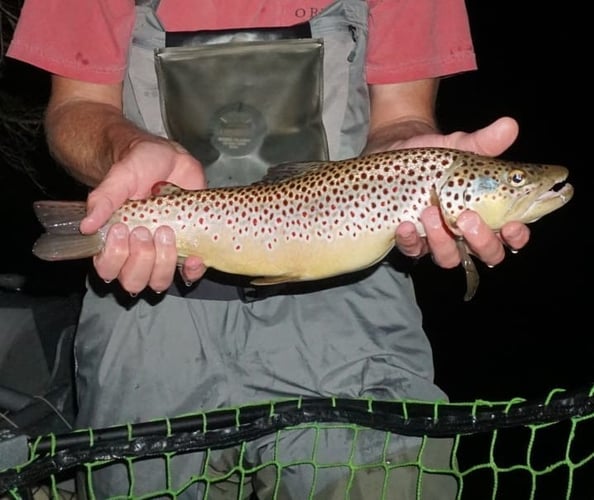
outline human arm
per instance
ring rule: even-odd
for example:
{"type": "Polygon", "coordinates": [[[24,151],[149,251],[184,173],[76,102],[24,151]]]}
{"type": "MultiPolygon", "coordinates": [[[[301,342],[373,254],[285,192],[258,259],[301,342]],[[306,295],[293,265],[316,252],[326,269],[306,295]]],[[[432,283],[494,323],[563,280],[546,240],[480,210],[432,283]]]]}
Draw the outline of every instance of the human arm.
{"type": "MultiPolygon", "coordinates": [[[[87,199],[87,215],[79,227],[83,233],[92,233],[98,230],[127,199],[140,199],[149,195],[154,184],[159,181],[168,181],[189,189],[205,188],[205,177],[200,163],[175,143],[142,130],[124,117],[122,110],[122,84],[95,84],[53,75],[52,88],[45,119],[46,134],[51,153],[76,179],[93,188],[87,199]]],[[[177,263],[175,236],[171,229],[164,226],[157,229],[152,236],[147,228],[139,227],[130,232],[125,224],[115,224],[108,233],[104,250],[93,259],[99,277],[107,281],[118,279],[123,288],[131,293],[138,293],[148,286],[157,291],[163,291],[171,284],[177,263]]],[[[196,257],[188,257],[184,263],[182,274],[187,281],[195,281],[205,272],[204,267],[196,257]]]]}
{"type": "MultiPolygon", "coordinates": [[[[484,128],[471,133],[457,132],[446,135],[439,133],[435,117],[435,103],[439,81],[434,78],[403,83],[375,85],[370,86],[371,107],[370,128],[367,144],[364,153],[413,147],[435,146],[466,150],[490,156],[498,156],[514,142],[518,132],[517,123],[510,118],[503,118],[484,128]]],[[[422,219],[427,238],[421,238],[411,222],[399,225],[396,238],[398,248],[405,255],[419,257],[430,252],[435,262],[442,267],[451,268],[460,264],[460,255],[454,238],[444,225],[437,207],[430,207],[423,212],[422,219]]],[[[487,265],[492,266],[502,261],[505,255],[504,244],[515,250],[522,248],[528,241],[530,233],[526,225],[515,222],[507,223],[497,235],[482,222],[476,213],[467,210],[458,218],[457,225],[472,252],[487,265]]]]}

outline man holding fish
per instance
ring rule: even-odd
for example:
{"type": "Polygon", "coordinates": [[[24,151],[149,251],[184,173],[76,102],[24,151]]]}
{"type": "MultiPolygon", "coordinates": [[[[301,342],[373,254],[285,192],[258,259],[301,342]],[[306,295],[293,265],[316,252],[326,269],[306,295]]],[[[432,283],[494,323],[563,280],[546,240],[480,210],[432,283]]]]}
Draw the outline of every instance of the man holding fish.
{"type": "MultiPolygon", "coordinates": [[[[496,157],[512,144],[518,132],[515,120],[505,117],[478,131],[440,134],[434,116],[439,77],[475,69],[475,59],[463,0],[399,2],[325,0],[269,2],[252,0],[204,2],[186,0],[136,1],[26,0],[9,55],[52,72],[52,90],[46,118],[47,137],[53,155],[74,177],[91,188],[79,230],[87,235],[99,231],[124,202],[149,197],[156,184],[164,181],[189,190],[259,181],[268,165],[292,161],[338,160],[375,152],[416,147],[447,147],[496,157]],[[258,90],[284,76],[284,83],[262,92],[258,90]]],[[[103,250],[94,257],[76,340],[78,427],[100,427],[279,398],[329,396],[387,399],[446,400],[445,394],[434,384],[432,355],[410,277],[386,261],[361,272],[325,280],[255,289],[241,279],[207,272],[198,254],[179,262],[175,231],[165,225],[154,230],[117,223],[109,229],[103,250]]],[[[277,454],[293,462],[323,457],[326,463],[374,464],[383,458],[393,463],[416,460],[420,441],[415,437],[389,436],[379,432],[361,433],[354,444],[349,430],[333,429],[314,446],[311,430],[279,438],[277,454]]],[[[299,463],[281,469],[280,498],[343,498],[347,487],[350,498],[379,498],[386,473],[384,467],[356,470],[334,467],[317,469],[299,463]]],[[[416,259],[430,252],[435,264],[448,268],[460,265],[460,252],[437,207],[429,207],[421,215],[426,237],[420,237],[413,223],[403,222],[395,232],[400,253],[416,259]]],[[[516,251],[528,242],[527,225],[509,221],[497,235],[474,212],[466,211],[455,222],[471,251],[490,267],[505,257],[505,245],[516,251]]],[[[165,487],[165,461],[157,458],[133,465],[134,485],[131,491],[126,465],[114,465],[93,473],[91,486],[98,498],[125,494],[138,495],[165,487]]],[[[171,489],[193,498],[204,493],[205,484],[198,482],[185,489],[184,482],[205,468],[212,474],[228,472],[231,450],[214,452],[206,465],[202,453],[173,458],[171,489]]],[[[418,468],[390,469],[387,489],[394,498],[416,496],[418,468]]],[[[423,474],[423,498],[454,498],[456,482],[447,476],[423,474]]],[[[423,449],[423,465],[448,468],[450,441],[430,439],[423,449]]],[[[274,460],[275,435],[248,444],[243,459],[248,465],[274,460]]],[[[247,480],[243,488],[265,499],[272,494],[277,472],[266,468],[247,480]]],[[[209,487],[208,498],[234,498],[239,478],[209,487]]]]}

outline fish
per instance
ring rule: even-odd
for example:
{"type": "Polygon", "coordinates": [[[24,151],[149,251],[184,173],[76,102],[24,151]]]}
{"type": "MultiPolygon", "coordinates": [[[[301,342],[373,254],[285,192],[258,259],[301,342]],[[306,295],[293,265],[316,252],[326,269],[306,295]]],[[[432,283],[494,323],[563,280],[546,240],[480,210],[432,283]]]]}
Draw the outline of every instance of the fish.
{"type": "Polygon", "coordinates": [[[261,180],[249,185],[186,190],[170,183],[156,183],[149,198],[125,202],[98,232],[88,235],[80,234],[79,225],[86,212],[86,202],[48,200],[34,201],[34,212],[45,230],[33,245],[33,253],[40,259],[54,261],[91,257],[101,251],[110,225],[121,221],[131,228],[145,225],[152,233],[158,226],[167,225],[174,229],[179,262],[191,255],[199,256],[207,268],[252,278],[252,285],[262,286],[291,282],[312,281],[366,269],[382,261],[396,245],[396,227],[406,221],[412,222],[421,236],[426,235],[420,219],[421,211],[432,205],[438,206],[445,224],[460,243],[461,262],[466,272],[467,284],[466,300],[470,300],[478,287],[478,273],[456,226],[457,217],[467,209],[476,211],[490,228],[498,232],[506,222],[515,221],[529,224],[565,205],[573,196],[574,188],[567,180],[569,172],[565,166],[512,161],[449,148],[423,147],[380,152],[342,160],[287,163],[272,166],[261,180]]]}

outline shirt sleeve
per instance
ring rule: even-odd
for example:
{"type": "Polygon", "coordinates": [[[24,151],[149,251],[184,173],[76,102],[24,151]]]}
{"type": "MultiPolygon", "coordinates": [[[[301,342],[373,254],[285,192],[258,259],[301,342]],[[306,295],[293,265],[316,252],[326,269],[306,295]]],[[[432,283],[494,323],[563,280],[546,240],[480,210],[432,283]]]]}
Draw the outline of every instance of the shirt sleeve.
{"type": "Polygon", "coordinates": [[[117,83],[123,81],[127,60],[127,53],[134,22],[134,0],[26,0],[22,8],[17,26],[6,55],[64,77],[96,83],[117,83]]]}
{"type": "Polygon", "coordinates": [[[444,76],[476,69],[476,62],[464,0],[370,0],[369,35],[367,57],[367,81],[371,84],[394,83],[444,76]]]}
{"type": "MultiPolygon", "coordinates": [[[[59,75],[96,83],[115,83],[123,80],[126,68],[128,48],[135,17],[133,0],[26,0],[12,41],[8,50],[7,55],[59,75]]],[[[367,57],[367,79],[370,84],[391,83],[443,76],[475,69],[476,64],[464,0],[368,0],[370,5],[369,38],[367,57]]]]}

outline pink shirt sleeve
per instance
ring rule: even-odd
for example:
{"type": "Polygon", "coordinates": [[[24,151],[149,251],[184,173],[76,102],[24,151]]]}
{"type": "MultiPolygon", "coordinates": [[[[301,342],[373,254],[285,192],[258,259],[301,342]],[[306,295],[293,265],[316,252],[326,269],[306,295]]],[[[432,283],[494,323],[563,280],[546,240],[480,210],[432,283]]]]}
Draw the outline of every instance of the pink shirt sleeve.
{"type": "Polygon", "coordinates": [[[7,55],[61,76],[97,83],[116,83],[122,81],[125,71],[129,41],[134,22],[134,1],[127,0],[27,0],[23,6],[13,39],[7,51],[7,55]]]}
{"type": "Polygon", "coordinates": [[[369,38],[367,56],[367,80],[370,84],[381,83],[394,83],[443,76],[475,69],[476,63],[464,0],[370,0],[369,38]]]}
{"type": "MultiPolygon", "coordinates": [[[[7,55],[62,76],[98,83],[114,83],[122,81],[125,73],[128,47],[134,22],[134,0],[27,0],[21,12],[21,16],[7,55]]],[[[464,0],[370,0],[369,40],[367,56],[367,79],[369,83],[393,83],[448,75],[477,68],[475,60],[464,0]]],[[[259,0],[202,0],[199,8],[190,0],[161,0],[160,15],[168,30],[205,29],[239,27],[243,18],[245,25],[259,26],[288,25],[303,21],[320,11],[331,0],[311,0],[307,9],[302,7],[303,2],[263,2],[259,0]]]]}

